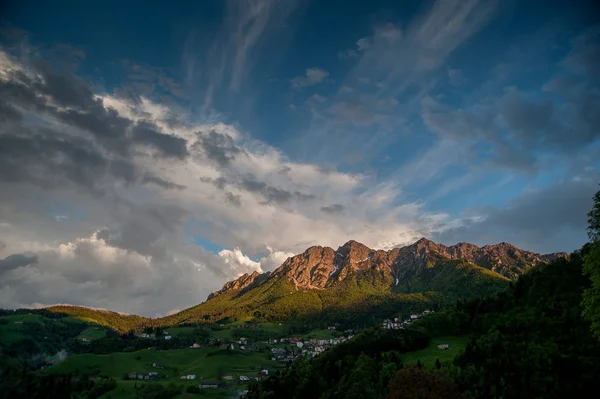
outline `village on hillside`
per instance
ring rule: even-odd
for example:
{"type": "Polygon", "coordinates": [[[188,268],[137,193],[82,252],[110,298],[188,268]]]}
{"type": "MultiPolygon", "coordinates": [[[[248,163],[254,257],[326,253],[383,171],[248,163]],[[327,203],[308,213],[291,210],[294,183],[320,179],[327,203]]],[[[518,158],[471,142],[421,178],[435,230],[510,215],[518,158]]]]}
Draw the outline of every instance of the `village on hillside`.
{"type": "Polygon", "coordinates": [[[402,320],[398,318],[391,319],[387,319],[382,322],[382,327],[385,329],[402,329],[409,325],[423,316],[434,313],[434,312],[431,308],[430,310],[426,310],[420,313],[412,314],[409,318],[402,320]]]}

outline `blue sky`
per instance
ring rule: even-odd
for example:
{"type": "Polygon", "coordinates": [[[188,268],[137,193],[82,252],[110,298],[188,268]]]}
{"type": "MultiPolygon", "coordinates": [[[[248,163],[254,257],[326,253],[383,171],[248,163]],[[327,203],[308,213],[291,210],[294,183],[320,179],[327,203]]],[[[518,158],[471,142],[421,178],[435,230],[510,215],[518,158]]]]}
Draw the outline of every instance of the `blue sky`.
{"type": "MultiPolygon", "coordinates": [[[[534,1],[454,0],[446,1],[255,1],[149,2],[9,2],[2,13],[1,80],[7,94],[0,96],[0,110],[4,123],[0,138],[6,149],[0,209],[0,257],[21,253],[35,253],[38,265],[51,265],[45,279],[64,283],[64,298],[49,295],[38,300],[44,303],[70,300],[87,284],[97,291],[92,301],[112,307],[106,287],[118,292],[123,276],[145,267],[152,271],[135,296],[123,293],[124,310],[146,312],[148,297],[163,298],[165,311],[198,301],[224,281],[248,270],[270,270],[290,255],[316,244],[336,247],[353,238],[378,249],[404,245],[424,236],[448,245],[465,240],[481,245],[505,241],[538,252],[571,251],[585,243],[586,214],[599,184],[600,27],[594,2],[534,1]],[[188,293],[184,300],[169,297],[152,284],[169,272],[174,288],[188,293]],[[105,266],[117,259],[129,266],[118,272],[105,266]],[[71,252],[72,270],[57,261],[71,252]],[[98,267],[85,272],[79,269],[92,258],[98,267]]],[[[29,264],[10,273],[31,290],[38,284],[29,264]]],[[[14,306],[33,303],[8,286],[0,298],[14,306]]]]}

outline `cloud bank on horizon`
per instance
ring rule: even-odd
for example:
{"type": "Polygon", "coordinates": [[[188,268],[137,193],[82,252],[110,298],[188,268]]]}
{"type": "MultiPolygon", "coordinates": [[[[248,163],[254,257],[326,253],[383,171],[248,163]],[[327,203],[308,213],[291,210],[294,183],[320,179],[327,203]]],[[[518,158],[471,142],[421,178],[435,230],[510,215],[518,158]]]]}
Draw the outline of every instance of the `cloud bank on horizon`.
{"type": "Polygon", "coordinates": [[[205,3],[186,10],[147,7],[142,13],[109,4],[63,8],[42,3],[36,16],[15,3],[6,9],[0,45],[0,307],[18,307],[68,303],[154,316],[197,304],[228,280],[247,272],[275,270],[285,259],[313,245],[338,246],[351,239],[382,249],[409,244],[423,236],[445,244],[466,241],[481,245],[504,241],[538,252],[573,251],[586,241],[586,215],[600,179],[600,25],[588,8],[553,1],[542,11],[531,1],[505,3],[492,0],[436,1],[427,6],[378,4],[350,6],[343,17],[328,2],[258,0],[205,3]],[[334,29],[329,22],[334,14],[345,29],[334,29]]]}

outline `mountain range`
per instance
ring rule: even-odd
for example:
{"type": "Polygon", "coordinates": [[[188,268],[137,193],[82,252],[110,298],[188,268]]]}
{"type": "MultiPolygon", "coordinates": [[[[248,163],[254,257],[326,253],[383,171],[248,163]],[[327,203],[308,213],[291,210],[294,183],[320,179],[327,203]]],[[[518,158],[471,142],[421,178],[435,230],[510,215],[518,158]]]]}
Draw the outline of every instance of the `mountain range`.
{"type": "MultiPolygon", "coordinates": [[[[385,317],[392,313],[409,312],[445,302],[491,294],[503,290],[509,282],[536,265],[569,255],[563,253],[541,254],[523,250],[507,243],[479,247],[465,242],[448,247],[423,238],[410,245],[385,251],[372,249],[354,240],[349,241],[335,250],[329,247],[313,246],[300,254],[289,258],[273,272],[245,274],[227,283],[219,290],[210,294],[205,302],[172,315],[156,319],[127,316],[112,316],[120,319],[118,331],[147,324],[166,326],[211,321],[249,320],[255,318],[274,320],[311,318],[337,322],[352,317],[385,317]]],[[[106,320],[109,313],[88,309],[84,312],[87,319],[101,318],[104,325],[114,324],[106,320]]],[[[81,313],[78,307],[57,306],[48,309],[70,314],[81,313]]]]}

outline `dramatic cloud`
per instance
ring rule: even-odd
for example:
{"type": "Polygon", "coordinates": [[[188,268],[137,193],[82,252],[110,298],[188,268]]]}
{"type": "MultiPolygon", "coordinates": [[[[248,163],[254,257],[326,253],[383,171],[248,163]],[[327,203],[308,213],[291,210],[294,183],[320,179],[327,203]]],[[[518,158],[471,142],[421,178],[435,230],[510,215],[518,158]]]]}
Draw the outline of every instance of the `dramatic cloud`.
{"type": "Polygon", "coordinates": [[[182,57],[172,57],[178,46],[165,47],[164,40],[147,39],[169,67],[147,65],[147,51],[137,53],[123,43],[133,61],[97,60],[93,43],[85,46],[91,56],[76,48],[45,43],[30,44],[27,34],[13,30],[0,49],[0,304],[10,307],[73,303],[153,316],[199,303],[225,282],[246,272],[275,270],[286,259],[312,245],[338,246],[351,239],[382,250],[410,243],[424,235],[450,245],[461,240],[484,244],[507,240],[522,248],[546,252],[575,249],[585,242],[585,216],[598,181],[600,105],[598,28],[582,28],[575,19],[546,28],[524,25],[524,34],[496,30],[511,24],[488,22],[509,17],[503,2],[476,0],[435,1],[395,20],[367,19],[378,23],[332,36],[331,55],[294,53],[315,45],[306,38],[322,37],[326,26],[317,23],[310,35],[294,35],[306,2],[265,0],[226,1],[213,9],[223,17],[221,23],[178,27],[172,37],[184,40],[182,57]]]}
{"type": "Polygon", "coordinates": [[[38,260],[36,255],[19,254],[15,254],[9,256],[2,260],[0,260],[0,273],[9,271],[20,267],[24,267],[37,262],[38,260]]]}
{"type": "Polygon", "coordinates": [[[352,237],[376,248],[405,244],[433,229],[444,216],[424,216],[422,204],[399,204],[399,189],[389,185],[373,186],[364,175],[342,173],[315,165],[290,161],[284,154],[239,132],[234,126],[217,123],[190,123],[181,112],[175,124],[172,116],[180,110],[143,98],[133,98],[93,91],[87,83],[72,74],[57,74],[46,64],[1,51],[0,80],[5,122],[0,129],[1,167],[0,217],[3,222],[3,278],[0,287],[0,299],[6,307],[31,306],[35,303],[74,303],[154,316],[197,303],[228,280],[247,272],[273,270],[289,257],[313,244],[339,246],[352,237]],[[216,255],[193,243],[197,237],[206,237],[225,248],[216,255]],[[330,216],[348,208],[349,220],[333,222],[330,216]]]}

